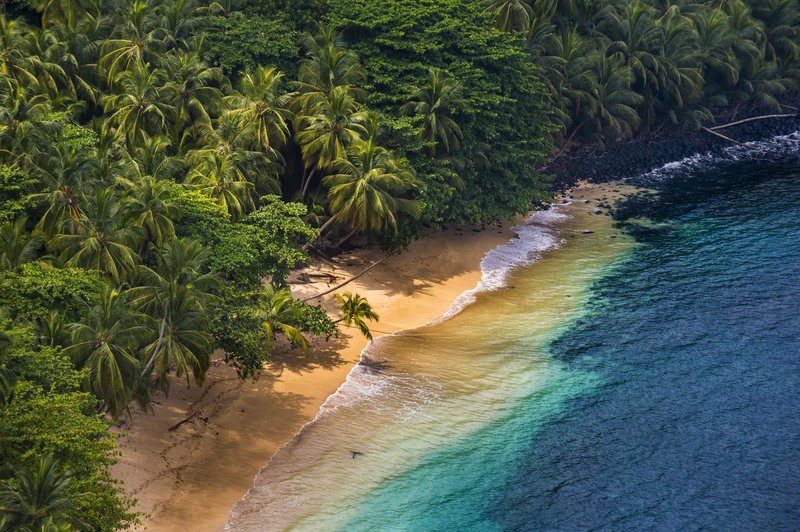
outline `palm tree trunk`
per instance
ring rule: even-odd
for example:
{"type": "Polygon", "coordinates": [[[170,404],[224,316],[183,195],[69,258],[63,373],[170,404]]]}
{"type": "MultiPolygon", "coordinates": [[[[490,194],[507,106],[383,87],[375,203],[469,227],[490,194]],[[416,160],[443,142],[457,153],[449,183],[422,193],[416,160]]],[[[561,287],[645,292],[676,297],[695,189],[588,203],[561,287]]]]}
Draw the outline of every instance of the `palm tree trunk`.
{"type": "Polygon", "coordinates": [[[722,129],[736,125],[753,121],[768,119],[779,118],[787,118],[796,117],[799,115],[795,113],[793,114],[773,114],[754,117],[744,119],[721,125],[707,128],[708,129],[714,131],[722,129]]]}
{"type": "Polygon", "coordinates": [[[301,301],[305,302],[311,300],[316,299],[335,291],[356,280],[395,254],[397,251],[393,251],[363,270],[359,273],[327,290],[316,295],[305,298],[301,301]]]}
{"type": "Polygon", "coordinates": [[[301,197],[303,199],[306,197],[309,186],[311,182],[316,171],[317,170],[313,166],[311,170],[305,178],[302,184],[301,197]]]}
{"type": "Polygon", "coordinates": [[[343,238],[337,243],[334,246],[334,248],[338,248],[348,240],[356,233],[358,229],[354,229],[343,238]]]}
{"type": "Polygon", "coordinates": [[[565,153],[577,133],[587,120],[585,118],[573,131],[570,135],[564,142],[562,146],[554,157],[548,161],[544,168],[546,168],[551,164],[557,159],[565,153]]]}
{"type": "Polygon", "coordinates": [[[145,227],[145,233],[139,252],[140,259],[144,259],[148,249],[150,241],[152,237],[149,227],[145,227]]]}
{"type": "Polygon", "coordinates": [[[157,343],[152,354],[145,367],[141,373],[139,378],[143,378],[151,369],[154,362],[162,347],[166,329],[167,321],[167,315],[168,305],[165,300],[164,307],[164,313],[160,329],[159,336],[157,343]]]}
{"type": "Polygon", "coordinates": [[[319,230],[316,237],[305,244],[304,243],[303,249],[307,249],[315,242],[317,238],[322,235],[325,230],[337,219],[339,213],[332,215],[329,219],[319,230]]]}
{"type": "Polygon", "coordinates": [[[730,142],[749,149],[753,150],[757,149],[754,147],[736,140],[724,135],[705,127],[701,128],[711,134],[730,142]]]}

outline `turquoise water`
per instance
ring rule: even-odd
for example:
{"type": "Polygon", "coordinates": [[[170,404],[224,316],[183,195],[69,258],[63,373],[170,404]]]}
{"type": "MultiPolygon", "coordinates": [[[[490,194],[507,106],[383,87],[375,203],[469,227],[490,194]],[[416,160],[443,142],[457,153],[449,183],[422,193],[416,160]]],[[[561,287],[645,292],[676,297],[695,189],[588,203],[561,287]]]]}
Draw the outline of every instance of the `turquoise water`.
{"type": "Polygon", "coordinates": [[[519,229],[521,238],[486,257],[483,286],[458,304],[463,310],[440,324],[379,339],[312,423],[272,459],[232,514],[227,530],[761,530],[800,530],[800,254],[800,134],[763,143],[757,150],[731,150],[719,156],[698,156],[670,165],[634,180],[655,192],[632,196],[618,205],[613,232],[604,217],[589,216],[593,206],[579,204],[539,215],[519,229]],[[508,273],[507,264],[521,265],[534,259],[534,265],[508,273]],[[580,231],[595,218],[595,234],[580,231]],[[351,459],[351,448],[365,453],[351,459]]]}
{"type": "Polygon", "coordinates": [[[797,530],[800,526],[800,285],[800,176],[797,157],[786,155],[735,161],[716,160],[641,178],[642,183],[660,190],[660,198],[624,205],[624,217],[646,215],[656,224],[629,226],[639,245],[593,285],[585,314],[549,346],[555,363],[547,376],[547,386],[526,397],[505,417],[429,456],[414,467],[385,483],[361,504],[345,529],[448,530],[633,529],[797,530]]]}

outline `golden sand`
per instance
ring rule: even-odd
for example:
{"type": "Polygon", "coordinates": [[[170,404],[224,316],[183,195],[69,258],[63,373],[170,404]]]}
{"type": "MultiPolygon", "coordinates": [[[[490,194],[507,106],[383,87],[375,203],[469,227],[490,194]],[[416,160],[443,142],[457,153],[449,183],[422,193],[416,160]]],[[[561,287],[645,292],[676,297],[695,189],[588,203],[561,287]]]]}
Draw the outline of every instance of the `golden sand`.
{"type": "MultiPolygon", "coordinates": [[[[220,359],[215,360],[202,387],[187,387],[184,382],[175,382],[168,397],[157,395],[152,413],[135,412],[124,429],[128,433],[120,440],[121,460],[111,471],[138,500],[137,510],[148,514],[144,520],[147,530],[218,530],[224,523],[231,508],[252,484],[253,478],[274,452],[291,439],[304,424],[313,419],[321,404],[339,387],[367,344],[363,337],[344,327],[342,337],[315,343],[307,355],[298,350],[279,353],[257,381],[243,381],[220,359]],[[170,428],[190,416],[194,416],[171,432],[170,428]]],[[[374,335],[420,326],[444,313],[459,294],[475,286],[480,278],[480,259],[489,250],[513,237],[509,222],[496,227],[452,229],[412,243],[406,252],[390,258],[344,289],[365,296],[382,319],[373,328],[374,335]]],[[[332,284],[322,277],[310,277],[315,283],[291,285],[295,297],[311,296],[356,273],[384,256],[380,250],[368,250],[338,257],[336,266],[321,262],[293,275],[330,273],[337,279],[332,284]]],[[[335,315],[331,294],[321,301],[335,315]]]]}
{"type": "MultiPolygon", "coordinates": [[[[175,382],[168,396],[157,396],[151,413],[135,412],[124,428],[127,433],[120,440],[121,460],[111,471],[138,501],[137,510],[145,513],[144,524],[151,531],[219,530],[224,524],[232,507],[252,485],[253,478],[275,452],[315,416],[323,402],[343,383],[367,342],[354,331],[344,328],[341,338],[315,342],[307,355],[298,350],[278,352],[258,380],[243,381],[219,358],[215,360],[202,387],[189,387],[183,382],[175,382]],[[173,426],[190,418],[172,431],[173,426]]],[[[474,287],[481,277],[480,260],[486,252],[512,238],[511,223],[481,228],[466,227],[449,230],[412,243],[406,252],[390,258],[340,291],[356,292],[366,297],[382,319],[373,328],[374,336],[419,327],[443,314],[459,294],[474,287]]],[[[293,275],[292,292],[301,298],[316,294],[358,272],[384,256],[379,250],[365,250],[337,257],[335,264],[320,262],[293,275]]],[[[578,225],[606,194],[613,201],[612,186],[579,188],[575,193],[578,225]]],[[[332,315],[336,314],[332,294],[320,301],[332,315]]]]}

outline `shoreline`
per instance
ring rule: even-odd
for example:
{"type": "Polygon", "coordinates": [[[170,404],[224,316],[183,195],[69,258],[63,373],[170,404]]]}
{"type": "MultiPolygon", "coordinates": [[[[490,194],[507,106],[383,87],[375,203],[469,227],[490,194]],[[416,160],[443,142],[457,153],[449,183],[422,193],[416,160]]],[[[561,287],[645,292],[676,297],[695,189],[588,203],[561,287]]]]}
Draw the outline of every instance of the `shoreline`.
{"type": "MultiPolygon", "coordinates": [[[[514,372],[527,364],[539,365],[539,361],[526,357],[515,362],[504,356],[499,337],[486,341],[500,325],[489,325],[492,316],[507,316],[525,304],[513,295],[517,287],[537,302],[527,315],[528,330],[556,330],[567,323],[581,301],[585,280],[606,260],[628,246],[629,239],[617,236],[606,210],[598,215],[599,204],[615,203],[617,198],[640,190],[616,184],[575,190],[571,201],[565,197],[549,216],[548,211],[538,213],[518,230],[522,239],[493,250],[483,263],[485,269],[480,286],[461,294],[452,307],[458,311],[409,331],[404,331],[366,350],[365,355],[371,363],[357,366],[320,414],[280,450],[260,472],[251,489],[233,509],[226,530],[345,529],[352,510],[363,505],[368,493],[401,474],[422,455],[447,444],[448,438],[459,439],[493,418],[491,403],[501,413],[507,403],[492,391],[498,383],[491,380],[507,372],[502,382],[511,382],[517,375],[527,386],[535,381],[527,371],[514,372]],[[472,412],[451,427],[449,409],[461,400],[458,412],[472,412]],[[356,463],[349,459],[348,448],[363,452],[356,463]],[[488,401],[474,401],[481,406],[474,411],[469,404],[479,395],[488,401]],[[438,432],[430,423],[447,427],[438,432]]],[[[519,332],[507,331],[512,339],[519,332]]],[[[385,521],[377,529],[391,526],[385,521]]]]}
{"type": "MultiPolygon", "coordinates": [[[[134,411],[128,423],[116,431],[127,433],[119,439],[120,462],[112,468],[112,474],[138,502],[135,510],[143,513],[141,530],[221,530],[234,506],[253,486],[253,481],[275,454],[316,418],[325,401],[339,389],[358,362],[368,342],[353,328],[342,327],[339,338],[313,339],[309,353],[278,348],[259,379],[242,381],[217,353],[203,387],[187,387],[186,382],[176,382],[168,396],[157,395],[151,412],[134,411]]],[[[460,296],[476,288],[482,276],[481,262],[486,253],[518,236],[510,229],[528,216],[496,224],[455,227],[412,242],[407,249],[336,292],[354,292],[366,297],[381,318],[371,329],[375,338],[425,326],[443,317],[460,296]]],[[[317,261],[291,274],[289,281],[294,296],[301,299],[321,292],[364,269],[386,255],[377,249],[359,249],[327,261],[317,261]]],[[[571,194],[590,189],[604,190],[610,183],[581,183],[551,204],[564,203],[571,194]]],[[[333,292],[320,299],[319,304],[334,317],[337,313],[333,292]]]]}
{"type": "MultiPolygon", "coordinates": [[[[316,416],[321,406],[345,381],[368,342],[353,329],[342,327],[341,338],[315,339],[308,354],[298,350],[279,350],[258,380],[243,381],[217,355],[202,387],[187,387],[186,382],[176,382],[168,396],[157,395],[151,412],[135,411],[119,432],[127,432],[119,440],[120,461],[111,472],[138,501],[136,510],[144,513],[143,528],[154,530],[219,530],[224,524],[233,505],[252,487],[253,479],[275,453],[316,416]]],[[[375,337],[422,326],[442,316],[462,293],[475,287],[482,275],[480,263],[486,252],[514,238],[513,221],[479,227],[458,227],[412,242],[407,251],[386,260],[382,265],[338,291],[356,292],[367,298],[382,319],[371,328],[375,337]]],[[[384,256],[379,250],[368,249],[338,256],[332,263],[317,262],[293,273],[289,280],[294,296],[301,298],[319,293],[384,256]]],[[[335,316],[333,293],[321,298],[321,306],[335,316]]]]}
{"type": "MultiPolygon", "coordinates": [[[[637,138],[607,145],[606,151],[598,153],[590,146],[583,146],[564,154],[559,161],[552,161],[544,168],[555,176],[555,189],[561,192],[573,188],[583,179],[602,185],[612,181],[623,181],[651,171],[669,163],[707,154],[720,154],[736,145],[700,130],[696,131],[683,129],[676,126],[660,133],[650,133],[637,138]]],[[[795,134],[800,128],[800,112],[793,117],[768,119],[734,125],[725,130],[725,134],[743,143],[765,142],[777,136],[795,134]]],[[[800,93],[788,96],[783,103],[789,107],[800,106],[800,93]]],[[[728,116],[725,121],[734,117],[728,116]]]]}

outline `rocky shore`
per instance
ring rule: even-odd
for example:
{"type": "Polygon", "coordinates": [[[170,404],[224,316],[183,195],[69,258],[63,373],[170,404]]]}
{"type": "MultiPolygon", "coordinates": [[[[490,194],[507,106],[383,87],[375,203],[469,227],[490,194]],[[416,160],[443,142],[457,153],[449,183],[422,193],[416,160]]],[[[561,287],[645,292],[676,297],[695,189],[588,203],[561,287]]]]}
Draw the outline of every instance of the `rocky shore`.
{"type": "MultiPolygon", "coordinates": [[[[667,163],[685,158],[698,153],[719,152],[731,146],[730,142],[703,130],[696,131],[676,129],[609,146],[604,152],[589,148],[577,150],[564,155],[552,163],[546,170],[554,174],[556,186],[560,191],[570,188],[579,180],[587,180],[593,182],[605,182],[626,179],[659,167],[667,163]]],[[[786,135],[800,130],[800,113],[794,117],[767,119],[744,123],[719,131],[725,135],[740,142],[751,142],[779,135],[786,135]]],[[[786,113],[798,112],[788,106],[800,109],[800,94],[788,100],[786,113]]],[[[718,125],[746,117],[740,117],[718,120],[718,125]]]]}

